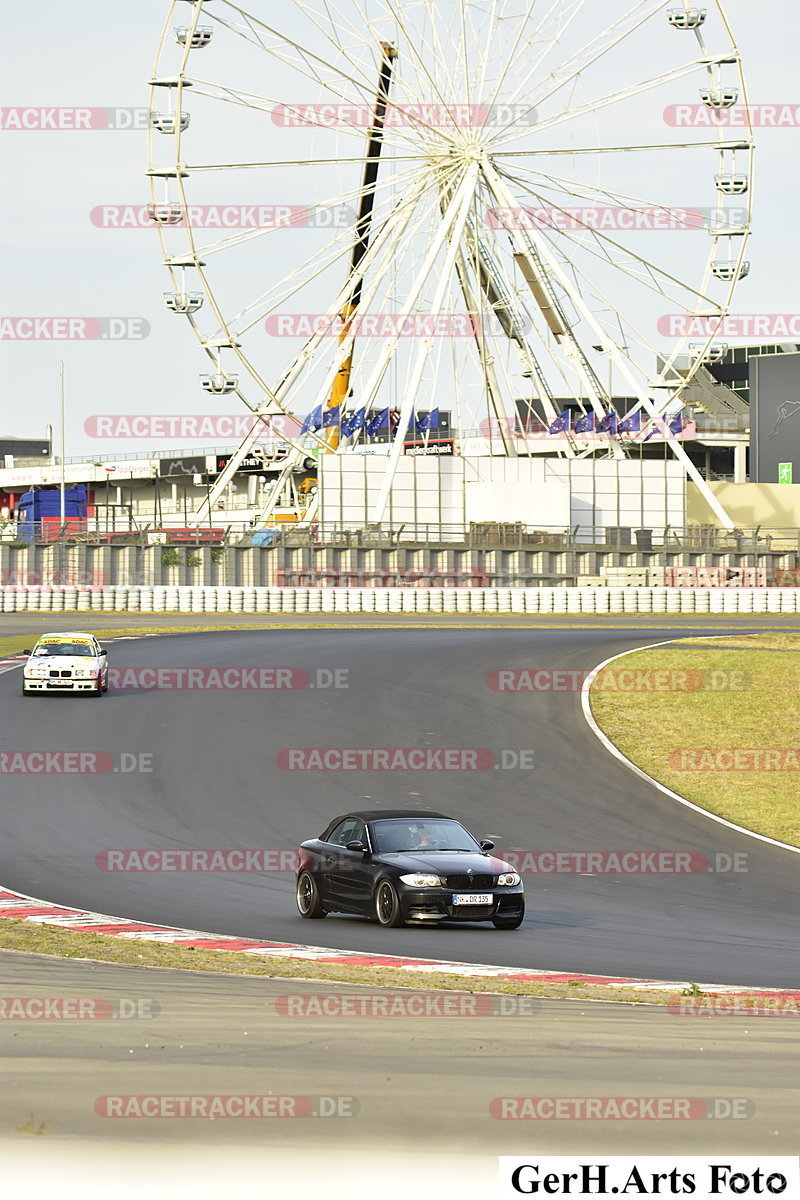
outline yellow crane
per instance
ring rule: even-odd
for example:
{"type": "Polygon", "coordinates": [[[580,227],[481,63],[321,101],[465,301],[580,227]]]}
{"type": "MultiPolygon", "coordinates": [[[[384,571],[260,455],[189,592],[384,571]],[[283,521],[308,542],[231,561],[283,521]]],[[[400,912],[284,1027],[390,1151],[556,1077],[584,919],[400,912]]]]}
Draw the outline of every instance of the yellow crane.
{"type": "MultiPolygon", "coordinates": [[[[372,217],[374,207],[379,164],[383,142],[383,133],[394,62],[398,52],[390,43],[381,42],[382,58],[375,108],[369,134],[364,174],[351,261],[350,276],[355,275],[369,247],[372,217]]],[[[349,395],[353,356],[352,348],[338,370],[327,404],[327,410],[339,409],[338,420],[322,432],[328,451],[334,451],[339,445],[341,416],[349,395]]],[[[360,304],[363,286],[363,276],[356,280],[349,300],[340,313],[341,329],[339,340],[340,347],[349,335],[354,317],[360,304]]]]}

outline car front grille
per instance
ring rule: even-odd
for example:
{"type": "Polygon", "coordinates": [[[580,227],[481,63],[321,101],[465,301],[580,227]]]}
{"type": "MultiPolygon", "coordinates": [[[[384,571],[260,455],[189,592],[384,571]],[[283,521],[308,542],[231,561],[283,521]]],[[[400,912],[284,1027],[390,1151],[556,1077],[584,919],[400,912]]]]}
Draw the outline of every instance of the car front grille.
{"type": "Polygon", "coordinates": [[[484,892],[494,887],[496,880],[495,875],[450,875],[445,877],[445,885],[450,889],[460,892],[484,892]]]}
{"type": "Polygon", "coordinates": [[[72,678],[72,670],[50,670],[49,675],[50,678],[72,678]]]}
{"type": "Polygon", "coordinates": [[[452,916],[462,919],[484,919],[493,912],[494,904],[487,905],[465,905],[453,906],[451,909],[452,916]]]}

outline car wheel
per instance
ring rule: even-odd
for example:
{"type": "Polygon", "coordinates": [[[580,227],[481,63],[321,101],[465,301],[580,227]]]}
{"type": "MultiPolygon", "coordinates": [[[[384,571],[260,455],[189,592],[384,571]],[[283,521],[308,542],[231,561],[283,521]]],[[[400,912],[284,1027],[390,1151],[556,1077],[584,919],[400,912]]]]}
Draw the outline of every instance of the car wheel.
{"type": "Polygon", "coordinates": [[[23,686],[21,690],[22,697],[29,697],[34,694],[32,690],[27,689],[23,686]]]}
{"type": "Polygon", "coordinates": [[[104,690],[102,686],[102,681],[98,679],[97,687],[89,694],[94,698],[101,698],[104,690]]]}
{"type": "Polygon", "coordinates": [[[387,928],[396,928],[405,924],[397,891],[391,882],[384,880],[379,885],[375,897],[375,912],[380,925],[387,928]]]}
{"type": "Polygon", "coordinates": [[[307,872],[302,872],[298,877],[297,881],[296,898],[298,910],[301,916],[307,919],[319,919],[324,917],[328,914],[322,904],[318,887],[312,876],[307,872]]]}
{"type": "Polygon", "coordinates": [[[516,914],[505,916],[496,916],[492,918],[492,923],[496,929],[505,930],[514,930],[520,927],[524,919],[525,911],[524,907],[516,914]]]}

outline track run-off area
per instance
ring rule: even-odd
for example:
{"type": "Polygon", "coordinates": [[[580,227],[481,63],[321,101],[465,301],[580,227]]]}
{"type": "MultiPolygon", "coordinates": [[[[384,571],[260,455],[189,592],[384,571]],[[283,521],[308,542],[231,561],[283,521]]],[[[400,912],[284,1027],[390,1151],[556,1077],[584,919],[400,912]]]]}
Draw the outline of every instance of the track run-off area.
{"type": "MultiPolygon", "coordinates": [[[[582,716],[580,687],[534,692],[499,692],[492,683],[498,670],[528,668],[570,673],[574,679],[616,654],[672,637],[795,627],[795,618],[719,621],[554,621],[353,622],[192,633],[116,642],[110,646],[110,665],[123,679],[154,669],[212,671],[291,670],[295,687],[113,687],[104,698],[20,697],[20,670],[0,674],[0,717],[6,751],[84,752],[102,756],[103,773],[11,774],[4,779],[0,817],[0,884],[63,905],[213,933],[356,951],[528,969],[780,989],[800,987],[800,854],[758,840],[681,805],[609,753],[582,716]],[[348,808],[433,808],[460,819],[478,837],[493,837],[498,852],[523,856],[528,912],[520,930],[503,933],[483,924],[386,930],[363,919],[335,916],[307,923],[296,914],[291,852],[348,808]],[[109,870],[135,860],[108,856],[113,851],[263,850],[260,870],[109,870]],[[288,750],[416,748],[433,769],[301,770],[288,750]],[[632,874],[601,870],[583,852],[655,853],[656,868],[632,874]],[[442,749],[477,750],[480,769],[442,770],[435,752],[442,749]],[[566,854],[567,869],[542,869],[543,851],[566,854]],[[692,870],[670,870],[675,855],[692,870]]],[[[78,627],[80,616],[13,617],[4,632],[78,627]]],[[[84,624],[101,631],[96,617],[84,624]]]]}

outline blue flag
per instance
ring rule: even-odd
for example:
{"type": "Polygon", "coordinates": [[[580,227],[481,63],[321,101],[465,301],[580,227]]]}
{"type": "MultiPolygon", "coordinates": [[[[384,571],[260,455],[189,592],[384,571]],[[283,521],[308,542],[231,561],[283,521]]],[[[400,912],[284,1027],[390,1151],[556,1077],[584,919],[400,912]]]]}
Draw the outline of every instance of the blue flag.
{"type": "Polygon", "coordinates": [[[638,432],[641,427],[641,412],[638,411],[619,421],[617,427],[617,433],[628,432],[638,432]]]}
{"type": "Polygon", "coordinates": [[[571,414],[569,409],[565,409],[559,414],[549,427],[548,433],[554,434],[570,430],[571,414]]]}
{"type": "Polygon", "coordinates": [[[322,406],[318,405],[315,409],[311,410],[304,419],[301,429],[301,434],[316,430],[322,427],[322,406]]]}
{"type": "Polygon", "coordinates": [[[427,414],[422,414],[416,418],[415,429],[417,433],[429,432],[439,428],[440,416],[439,407],[433,409],[427,414]]]}
{"type": "Polygon", "coordinates": [[[381,429],[388,428],[389,420],[389,412],[387,407],[372,415],[365,425],[365,430],[367,434],[371,436],[377,434],[381,429]]]}
{"type": "Polygon", "coordinates": [[[602,433],[615,434],[617,431],[617,424],[618,418],[616,413],[611,413],[601,419],[597,426],[597,432],[602,433]]]}
{"type": "Polygon", "coordinates": [[[670,432],[674,435],[678,435],[683,432],[684,424],[684,418],[681,412],[670,419],[668,427],[670,432]]]}
{"type": "Polygon", "coordinates": [[[324,410],[323,421],[323,428],[330,428],[339,425],[340,421],[341,407],[338,403],[335,407],[328,407],[324,410]]]}
{"type": "Polygon", "coordinates": [[[583,416],[576,423],[574,427],[575,434],[595,432],[595,414],[591,413],[583,416]]]}
{"type": "Polygon", "coordinates": [[[351,434],[364,428],[365,424],[365,410],[362,406],[362,408],[353,413],[350,419],[351,434]]]}

